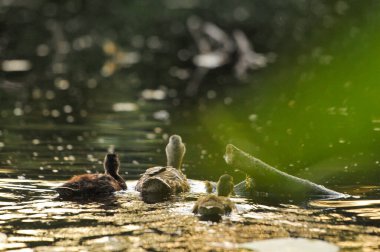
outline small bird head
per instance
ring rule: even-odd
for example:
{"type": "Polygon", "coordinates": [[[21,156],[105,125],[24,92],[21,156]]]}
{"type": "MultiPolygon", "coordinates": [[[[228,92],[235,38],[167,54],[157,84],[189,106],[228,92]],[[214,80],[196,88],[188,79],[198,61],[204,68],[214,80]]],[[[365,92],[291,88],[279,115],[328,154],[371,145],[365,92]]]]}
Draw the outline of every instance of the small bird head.
{"type": "Polygon", "coordinates": [[[170,136],[169,140],[169,144],[174,144],[172,145],[178,146],[182,144],[182,138],[178,135],[174,135],[170,136]]]}
{"type": "Polygon", "coordinates": [[[113,153],[109,153],[105,156],[104,163],[104,168],[106,173],[114,174],[118,173],[119,168],[120,164],[120,162],[117,154],[113,153]]]}
{"type": "Polygon", "coordinates": [[[228,174],[223,174],[225,175],[222,175],[219,179],[220,182],[225,183],[229,182],[233,182],[233,178],[232,176],[228,174]]]}

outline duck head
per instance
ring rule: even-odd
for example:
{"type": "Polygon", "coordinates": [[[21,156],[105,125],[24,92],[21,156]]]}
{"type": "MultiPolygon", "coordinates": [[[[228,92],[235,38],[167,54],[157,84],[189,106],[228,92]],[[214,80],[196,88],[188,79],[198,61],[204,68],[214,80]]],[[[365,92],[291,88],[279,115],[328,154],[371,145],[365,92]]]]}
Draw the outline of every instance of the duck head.
{"type": "Polygon", "coordinates": [[[105,157],[104,161],[104,165],[105,173],[111,175],[118,174],[120,165],[120,162],[117,154],[113,153],[108,153],[105,157]]]}

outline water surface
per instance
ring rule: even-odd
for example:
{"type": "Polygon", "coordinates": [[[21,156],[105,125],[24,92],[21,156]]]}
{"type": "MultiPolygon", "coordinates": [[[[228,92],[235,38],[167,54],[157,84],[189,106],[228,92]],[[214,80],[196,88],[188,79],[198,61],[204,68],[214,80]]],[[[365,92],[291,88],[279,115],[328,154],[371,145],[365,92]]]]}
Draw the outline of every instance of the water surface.
{"type": "Polygon", "coordinates": [[[276,1],[267,4],[256,1],[241,1],[237,4],[214,1],[165,1],[148,4],[144,1],[115,1],[111,3],[76,1],[39,1],[24,3],[20,1],[3,1],[0,6],[2,25],[0,83],[0,250],[43,251],[64,251],[237,250],[236,244],[256,240],[284,237],[300,237],[324,240],[338,245],[342,251],[378,251],[380,247],[379,126],[378,45],[379,3],[371,0],[367,5],[353,1],[322,2],[276,1]],[[202,180],[217,180],[220,175],[228,171],[238,183],[246,175],[224,164],[223,155],[227,143],[232,143],[281,170],[354,196],[348,199],[295,202],[290,199],[279,199],[267,192],[253,199],[233,197],[238,211],[216,223],[202,221],[191,213],[194,202],[204,191],[202,180]],[[148,166],[165,164],[164,149],[168,136],[179,133],[188,147],[183,169],[192,182],[192,193],[176,196],[164,203],[145,204],[134,190],[135,181],[148,166]],[[127,181],[129,189],[105,200],[75,202],[57,200],[53,188],[76,174],[103,172],[102,161],[107,151],[117,151],[121,160],[121,174],[127,181]],[[260,65],[257,60],[241,73],[236,67],[243,58],[234,50],[215,55],[219,43],[206,38],[201,44],[194,33],[201,24],[230,42],[239,34],[245,34],[250,45],[266,64],[260,65]],[[212,51],[203,51],[202,43],[210,44],[212,51]]]}

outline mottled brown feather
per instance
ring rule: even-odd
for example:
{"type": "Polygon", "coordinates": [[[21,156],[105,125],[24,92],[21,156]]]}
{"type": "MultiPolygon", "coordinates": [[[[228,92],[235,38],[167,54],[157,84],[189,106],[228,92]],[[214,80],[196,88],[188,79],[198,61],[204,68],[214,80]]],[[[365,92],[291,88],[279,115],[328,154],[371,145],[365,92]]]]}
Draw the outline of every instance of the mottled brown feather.
{"type": "Polygon", "coordinates": [[[124,190],[127,189],[126,183],[123,179],[118,173],[119,168],[120,164],[117,154],[111,153],[113,154],[107,154],[105,158],[104,163],[105,174],[88,174],[78,175],[73,177],[62,185],[56,188],[55,188],[61,198],[67,199],[74,198],[90,198],[109,195],[116,191],[124,190]]]}

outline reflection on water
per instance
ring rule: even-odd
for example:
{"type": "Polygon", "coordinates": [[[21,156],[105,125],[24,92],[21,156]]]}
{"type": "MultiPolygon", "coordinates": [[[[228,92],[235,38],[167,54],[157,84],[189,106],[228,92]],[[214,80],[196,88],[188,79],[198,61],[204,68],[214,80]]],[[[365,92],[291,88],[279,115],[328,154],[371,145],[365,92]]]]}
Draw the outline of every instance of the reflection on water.
{"type": "Polygon", "coordinates": [[[314,201],[310,203],[311,206],[318,207],[324,207],[343,208],[357,207],[370,206],[376,206],[380,205],[380,200],[363,200],[357,199],[359,200],[339,200],[321,201],[314,201]]]}
{"type": "MultiPolygon", "coordinates": [[[[369,222],[376,226],[380,226],[380,200],[368,198],[369,199],[364,199],[357,197],[359,199],[351,200],[332,200],[328,201],[320,200],[311,201],[309,204],[313,207],[320,208],[336,209],[340,212],[344,213],[349,216],[349,220],[364,221],[364,223],[369,222]]],[[[379,195],[376,196],[379,198],[379,195]]]]}
{"type": "MultiPolygon", "coordinates": [[[[61,2],[44,0],[40,1],[0,1],[4,33],[0,40],[0,51],[3,57],[0,69],[0,250],[33,248],[37,251],[73,251],[218,250],[213,245],[221,242],[240,243],[277,237],[302,237],[326,240],[337,245],[344,251],[378,251],[380,247],[380,187],[376,186],[379,162],[378,69],[377,4],[367,5],[350,1],[327,2],[319,1],[271,1],[270,5],[257,1],[242,1],[238,4],[216,1],[155,1],[149,9],[144,1],[113,1],[106,4],[101,1],[69,1],[61,2]],[[135,180],[149,166],[166,163],[163,148],[168,134],[180,133],[188,147],[184,168],[189,178],[214,180],[227,170],[222,157],[225,145],[232,142],[289,173],[327,185],[342,183],[333,189],[356,196],[340,200],[313,200],[300,206],[289,200],[274,203],[265,194],[252,200],[234,197],[238,210],[216,224],[200,220],[191,213],[194,202],[204,191],[203,182],[192,179],[190,193],[170,198],[167,202],[146,205],[134,190],[135,180]],[[128,190],[97,201],[59,201],[53,188],[75,174],[103,172],[102,160],[106,151],[118,152],[121,162],[121,175],[128,180],[128,190]],[[277,65],[267,65],[274,60],[267,52],[280,51],[288,51],[279,55],[277,65]],[[311,30],[320,37],[310,49],[307,38],[311,30]],[[332,33],[336,33],[336,45],[321,42],[332,33]],[[194,99],[183,99],[180,92],[198,96],[194,99]],[[251,77],[247,70],[264,68],[251,77]],[[197,11],[216,15],[195,17],[197,11]],[[243,77],[247,77],[246,85],[238,85],[243,77]],[[294,53],[298,46],[302,52],[294,53]]],[[[244,174],[234,172],[234,178],[244,178],[244,174]]]]}
{"type": "MultiPolygon", "coordinates": [[[[52,249],[72,248],[90,250],[95,248],[116,251],[123,249],[149,249],[153,241],[162,241],[161,249],[166,250],[175,244],[173,237],[186,237],[186,233],[195,239],[206,235],[209,242],[220,243],[220,237],[229,242],[250,242],[254,237],[263,239],[277,237],[293,236],[327,240],[341,247],[343,251],[360,248],[374,252],[379,245],[380,227],[380,201],[362,198],[337,201],[311,201],[309,209],[287,204],[272,206],[264,205],[241,198],[232,198],[238,209],[228,217],[224,217],[219,224],[212,224],[201,219],[194,225],[198,218],[191,213],[193,205],[199,195],[205,193],[204,181],[191,180],[191,193],[173,198],[166,202],[155,204],[144,204],[134,189],[135,180],[128,181],[128,191],[119,192],[113,197],[96,201],[61,201],[56,199],[57,194],[50,189],[60,183],[56,181],[1,179],[0,184],[0,222],[1,226],[0,249],[33,248],[37,251],[50,251],[47,246],[52,249]],[[218,237],[207,235],[211,233],[219,233],[218,237]],[[346,233],[343,237],[340,232],[346,233]]],[[[204,243],[203,239],[195,248],[201,249],[203,245],[212,250],[212,245],[204,243]]]]}

